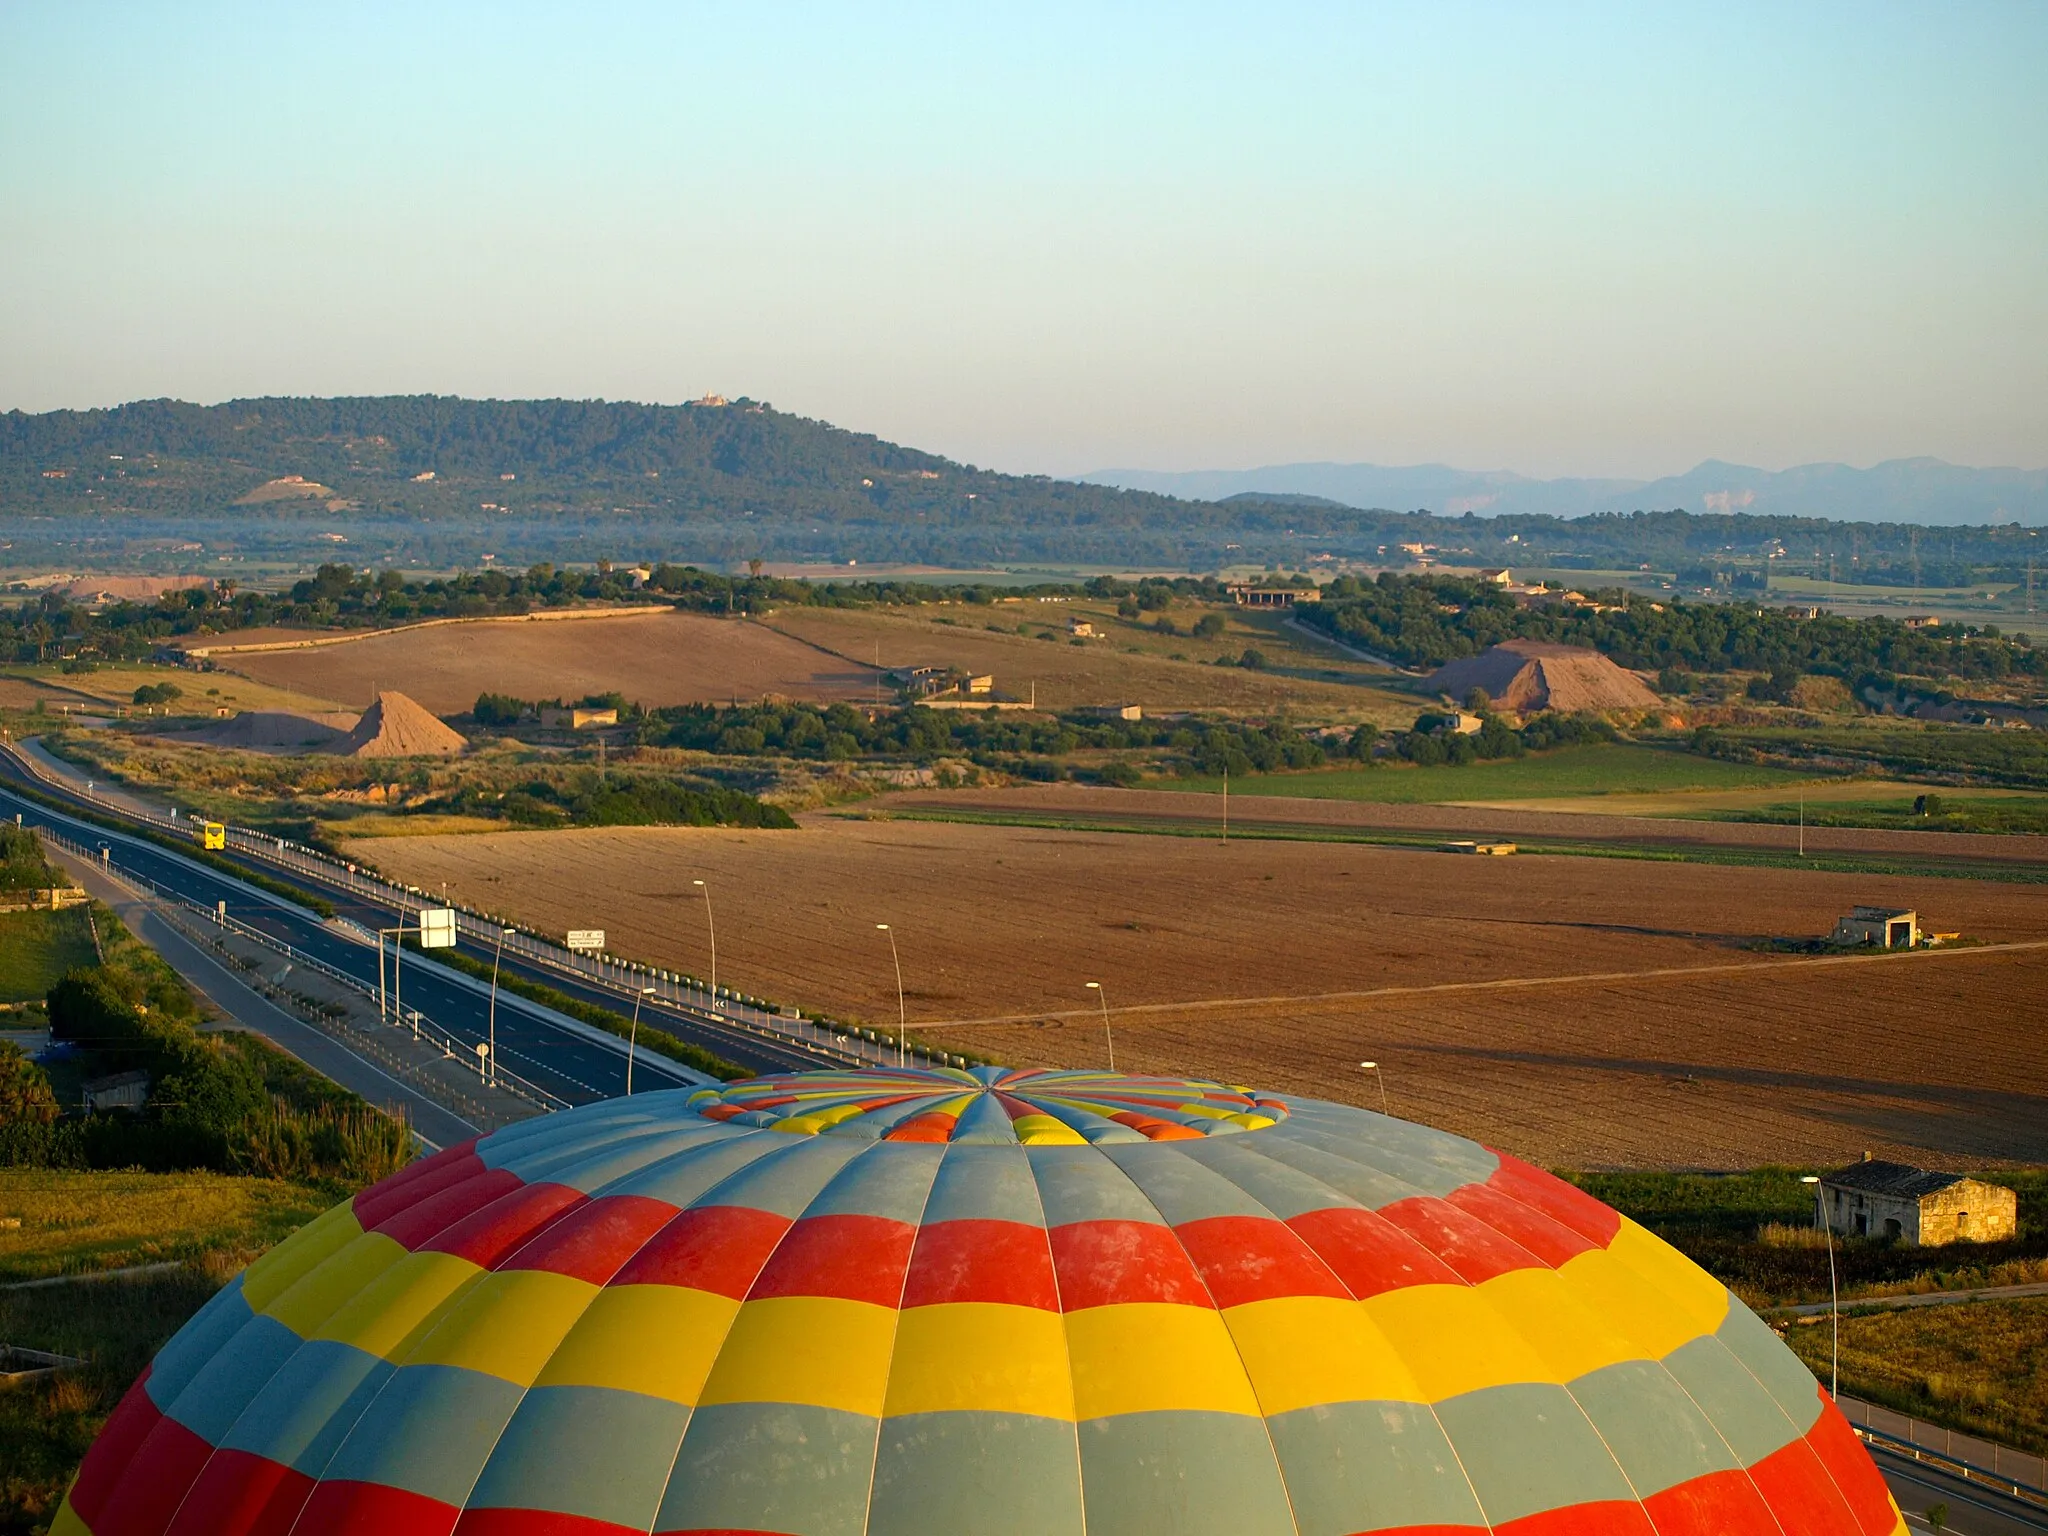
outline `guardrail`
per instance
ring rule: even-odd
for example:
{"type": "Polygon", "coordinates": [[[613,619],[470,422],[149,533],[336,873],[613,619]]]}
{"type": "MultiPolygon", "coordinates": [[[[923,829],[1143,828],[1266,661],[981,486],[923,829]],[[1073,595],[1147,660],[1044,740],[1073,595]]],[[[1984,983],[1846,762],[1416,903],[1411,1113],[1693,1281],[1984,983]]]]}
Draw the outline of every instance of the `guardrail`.
{"type": "MultiPolygon", "coordinates": [[[[360,979],[285,940],[188,898],[131,869],[107,870],[129,886],[146,888],[155,899],[198,916],[205,925],[253,942],[380,1005],[380,1018],[384,1005],[376,990],[360,979]]],[[[409,1032],[413,1040],[440,1050],[444,1058],[474,1063],[481,1084],[506,1091],[549,1113],[571,1107],[570,1102],[511,1070],[489,1062],[475,1052],[482,1039],[471,1040],[437,1023],[418,1009],[406,1009],[386,1027],[409,1032]]],[[[77,857],[104,864],[96,849],[45,826],[37,834],[77,857]]]]}
{"type": "MultiPolygon", "coordinates": [[[[605,954],[585,955],[549,940],[530,926],[452,902],[459,933],[488,949],[508,927],[504,948],[528,963],[602,989],[629,1003],[648,987],[647,1006],[657,1014],[669,1010],[701,1024],[733,1030],[842,1063],[894,1066],[899,1055],[895,1043],[873,1031],[841,1030],[801,1016],[783,1013],[725,987],[712,988],[694,977],[605,954]]],[[[404,913],[432,903],[428,893],[369,873],[356,864],[296,841],[230,825],[225,829],[228,849],[296,872],[404,913]]],[[[194,822],[109,804],[106,811],[184,838],[192,835],[194,822]]],[[[35,778],[70,795],[79,788],[54,776],[17,744],[7,743],[8,754],[35,778]]],[[[965,1057],[910,1047],[902,1053],[905,1063],[919,1066],[965,1065],[965,1057]]]]}
{"type": "Polygon", "coordinates": [[[1901,1412],[1845,1395],[1835,1401],[1860,1437],[1884,1449],[1933,1464],[2014,1497],[2048,1506],[2048,1458],[2007,1447],[1993,1441],[1935,1425],[1901,1412]]]}

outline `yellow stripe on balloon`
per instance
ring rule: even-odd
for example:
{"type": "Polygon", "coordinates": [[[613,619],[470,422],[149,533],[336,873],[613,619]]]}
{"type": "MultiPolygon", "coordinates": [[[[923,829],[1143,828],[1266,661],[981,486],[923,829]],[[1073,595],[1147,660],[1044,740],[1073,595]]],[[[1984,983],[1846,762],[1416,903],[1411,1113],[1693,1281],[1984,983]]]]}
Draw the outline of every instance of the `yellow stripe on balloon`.
{"type": "Polygon", "coordinates": [[[434,1252],[417,1252],[408,1254],[380,1274],[322,1325],[314,1337],[345,1344],[388,1360],[399,1360],[414,1338],[437,1320],[442,1310],[469,1284],[483,1273],[477,1265],[451,1255],[434,1252]]]}
{"type": "Polygon", "coordinates": [[[1059,1314],[1032,1307],[992,1303],[958,1302],[913,1308],[900,1314],[884,1410],[890,1416],[947,1411],[1005,1412],[1072,1421],[1076,1409],[1065,1332],[1059,1314]]]}
{"type": "Polygon", "coordinates": [[[741,1303],[714,1293],[674,1286],[629,1284],[608,1287],[596,1296],[536,1376],[536,1386],[588,1386],[630,1391],[695,1407],[741,1303]]]}
{"type": "Polygon", "coordinates": [[[1222,1315],[1256,1394],[1259,1407],[1268,1417],[1298,1408],[1347,1401],[1417,1401],[1420,1393],[1413,1373],[1361,1304],[1350,1300],[1321,1297],[1293,1297],[1257,1301],[1227,1309],[1222,1315]]]}
{"type": "Polygon", "coordinates": [[[317,1333],[337,1311],[353,1302],[377,1277],[407,1256],[407,1250],[395,1240],[377,1233],[364,1233],[334,1252],[258,1309],[304,1339],[317,1333]]]}
{"type": "Polygon", "coordinates": [[[68,1492],[51,1524],[49,1536],[92,1536],[90,1529],[71,1507],[68,1492]]]}
{"type": "Polygon", "coordinates": [[[465,1368],[529,1387],[595,1297],[599,1288],[584,1280],[546,1270],[513,1270],[487,1274],[466,1289],[404,1356],[404,1365],[434,1364],[465,1368]]]}
{"type": "Polygon", "coordinates": [[[1220,1316],[1209,1308],[1159,1303],[1120,1303],[1091,1308],[1064,1317],[1073,1372],[1076,1414],[1082,1420],[1131,1413],[1166,1410],[1202,1410],[1256,1416],[1260,1409],[1235,1345],[1220,1316]]]}
{"type": "Polygon", "coordinates": [[[243,1298],[253,1311],[260,1312],[303,1277],[363,1234],[363,1230],[349,1202],[332,1208],[282,1241],[251,1264],[242,1276],[243,1298]]]}
{"type": "Polygon", "coordinates": [[[808,1404],[879,1418],[884,1403],[897,1318],[895,1309],[833,1297],[772,1297],[743,1303],[701,1393],[702,1406],[738,1402],[808,1404]]]}

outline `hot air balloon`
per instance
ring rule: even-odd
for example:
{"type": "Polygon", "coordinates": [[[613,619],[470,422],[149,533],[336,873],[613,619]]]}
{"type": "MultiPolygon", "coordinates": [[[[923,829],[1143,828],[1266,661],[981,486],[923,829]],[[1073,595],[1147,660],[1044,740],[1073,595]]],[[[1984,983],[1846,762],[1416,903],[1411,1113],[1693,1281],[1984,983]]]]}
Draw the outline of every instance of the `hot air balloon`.
{"type": "Polygon", "coordinates": [[[1360,1109],[1201,1081],[1096,1072],[984,1068],[800,1074],[609,1101],[519,1124],[417,1163],[301,1229],[226,1287],[164,1348],[94,1444],[54,1526],[56,1536],[734,1536],[1267,1536],[1456,1536],[1897,1536],[1906,1529],[1866,1451],[1802,1365],[1726,1288],[1638,1226],[1566,1183],[1471,1141],[1360,1109]]]}

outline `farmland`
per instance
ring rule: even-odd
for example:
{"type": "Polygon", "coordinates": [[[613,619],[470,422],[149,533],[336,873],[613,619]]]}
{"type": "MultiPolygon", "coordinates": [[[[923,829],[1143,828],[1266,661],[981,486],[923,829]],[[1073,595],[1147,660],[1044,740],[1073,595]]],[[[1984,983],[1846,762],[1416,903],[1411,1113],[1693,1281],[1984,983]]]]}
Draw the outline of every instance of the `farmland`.
{"type": "Polygon", "coordinates": [[[1593,859],[1474,860],[1357,844],[1135,837],[994,826],[816,819],[798,834],[646,829],[407,839],[362,848],[389,873],[552,928],[605,926],[615,952],[701,974],[706,962],[697,877],[717,893],[721,976],[751,991],[846,1015],[882,1020],[894,1012],[893,981],[873,924],[891,922],[902,945],[910,1019],[955,1026],[932,1036],[1020,1063],[1100,1064],[1104,1045],[1083,981],[1107,984],[1120,1066],[1199,1073],[1364,1103],[1375,1095],[1355,1063],[1380,1060],[1396,1111],[1562,1165],[1749,1165],[1766,1161],[1829,1161],[1871,1146],[1914,1160],[1982,1162],[2048,1156],[2048,1070],[2027,1023],[2048,973],[2048,890],[2026,885],[1593,859]],[[1855,901],[1918,907],[1933,926],[2027,947],[1846,960],[1773,957],[1764,940],[1822,934],[1855,901]],[[1938,1021],[1944,1048],[1930,1056],[1924,1042],[1938,1021]]]}
{"type": "Polygon", "coordinates": [[[439,715],[462,713],[486,690],[528,698],[573,698],[615,692],[649,706],[779,695],[814,700],[873,698],[873,672],[753,623],[678,613],[641,613],[564,621],[486,620],[369,634],[360,639],[301,649],[217,655],[217,665],[277,688],[362,706],[376,687],[405,692],[439,715]]]}
{"type": "MultiPolygon", "coordinates": [[[[1628,743],[1604,743],[1461,766],[1383,766],[1308,773],[1259,774],[1232,781],[1233,794],[1391,803],[1432,803],[1683,792],[1793,783],[1799,777],[1784,770],[1707,758],[1675,750],[1628,743]]],[[[1159,780],[1158,788],[1217,795],[1222,785],[1214,778],[1159,780]]]]}
{"type": "MultiPolygon", "coordinates": [[[[882,666],[938,665],[994,675],[997,689],[1052,711],[1136,703],[1151,712],[1206,710],[1265,713],[1290,709],[1319,718],[1409,723],[1417,710],[1416,700],[1384,689],[1390,674],[1363,665],[1331,645],[1285,626],[1276,615],[1227,614],[1223,633],[1214,639],[1172,638],[1118,618],[1113,604],[1022,603],[952,609],[955,618],[917,610],[785,609],[764,620],[778,631],[852,660],[879,660],[882,666]],[[1065,633],[1070,617],[1091,622],[1100,637],[1075,643],[1065,633]],[[1245,650],[1258,650],[1267,666],[1213,665],[1214,660],[1240,661],[1245,650]]],[[[1195,609],[1190,604],[1179,622],[1191,626],[1195,609]]]]}

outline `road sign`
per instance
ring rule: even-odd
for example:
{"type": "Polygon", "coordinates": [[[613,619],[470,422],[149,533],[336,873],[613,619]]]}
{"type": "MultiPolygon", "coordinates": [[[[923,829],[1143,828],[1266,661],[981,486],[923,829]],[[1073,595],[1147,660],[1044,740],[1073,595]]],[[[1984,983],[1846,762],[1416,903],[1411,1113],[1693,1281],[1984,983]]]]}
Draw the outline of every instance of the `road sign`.
{"type": "Polygon", "coordinates": [[[605,930],[570,930],[566,937],[567,947],[572,951],[578,952],[601,953],[605,947],[605,930]]]}
{"type": "Polygon", "coordinates": [[[421,949],[453,947],[457,944],[455,910],[448,908],[424,908],[418,913],[421,949]]]}

